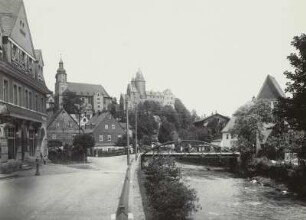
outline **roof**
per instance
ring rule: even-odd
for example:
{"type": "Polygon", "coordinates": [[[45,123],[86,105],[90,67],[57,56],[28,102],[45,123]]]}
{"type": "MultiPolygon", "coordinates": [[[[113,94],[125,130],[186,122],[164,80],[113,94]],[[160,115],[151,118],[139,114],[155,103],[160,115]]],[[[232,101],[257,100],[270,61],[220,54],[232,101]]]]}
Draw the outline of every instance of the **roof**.
{"type": "Polygon", "coordinates": [[[100,113],[94,115],[87,123],[85,126],[86,133],[91,132],[93,132],[97,126],[98,125],[106,118],[106,116],[110,114],[109,112],[101,112],[103,113],[98,114],[100,113]],[[90,128],[86,128],[86,125],[92,125],[94,126],[90,128]]]}
{"type": "Polygon", "coordinates": [[[64,111],[65,113],[69,115],[72,120],[77,124],[78,124],[75,119],[62,108],[62,109],[57,110],[49,119],[47,123],[47,127],[49,127],[58,116],[58,115],[64,111]]]}
{"type": "Polygon", "coordinates": [[[234,127],[236,119],[236,118],[234,115],[228,122],[224,128],[223,127],[222,133],[226,133],[231,131],[230,130],[234,127]]]}
{"type": "Polygon", "coordinates": [[[209,116],[201,120],[194,122],[194,124],[204,123],[204,122],[213,117],[219,117],[224,118],[224,119],[229,121],[231,119],[229,117],[221,115],[222,114],[216,113],[214,114],[209,116]]]}
{"type": "Polygon", "coordinates": [[[67,82],[67,90],[68,90],[77,94],[78,95],[87,95],[91,96],[97,93],[99,93],[103,95],[103,96],[110,97],[109,95],[103,87],[102,85],[92,84],[81,83],[77,83],[67,82]]]}
{"type": "MultiPolygon", "coordinates": [[[[119,122],[120,127],[125,130],[126,130],[126,123],[119,122]]],[[[132,128],[132,127],[130,124],[129,127],[130,131],[132,128]]]]}
{"type": "Polygon", "coordinates": [[[257,99],[277,99],[283,97],[285,97],[285,95],[280,86],[274,77],[268,75],[265,80],[258,94],[257,99]]]}
{"type": "Polygon", "coordinates": [[[139,69],[136,74],[135,82],[136,81],[145,81],[142,73],[140,69],[139,69]]]}
{"type": "Polygon", "coordinates": [[[24,5],[23,0],[0,0],[0,24],[4,31],[2,35],[7,36],[19,45],[20,47],[34,58],[35,56],[34,47],[33,45],[31,33],[27,19],[26,12],[24,5]],[[19,26],[17,26],[19,19],[22,24],[22,32],[19,26]]]}
{"type": "Polygon", "coordinates": [[[18,12],[19,12],[23,2],[22,0],[0,0],[0,27],[1,25],[4,31],[3,33],[5,36],[9,36],[15,24],[16,20],[18,16],[18,12]]]}

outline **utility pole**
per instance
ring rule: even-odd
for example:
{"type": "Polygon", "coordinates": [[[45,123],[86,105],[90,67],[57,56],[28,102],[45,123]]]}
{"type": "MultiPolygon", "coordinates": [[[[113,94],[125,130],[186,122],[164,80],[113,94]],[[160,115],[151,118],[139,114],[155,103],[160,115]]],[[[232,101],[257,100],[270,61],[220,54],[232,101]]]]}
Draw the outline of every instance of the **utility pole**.
{"type": "Polygon", "coordinates": [[[126,96],[126,130],[127,146],[127,164],[129,167],[130,163],[130,158],[129,143],[129,126],[128,111],[128,96],[126,96]]]}
{"type": "Polygon", "coordinates": [[[138,153],[137,138],[137,125],[138,111],[138,105],[136,105],[135,112],[135,159],[136,161],[138,157],[138,153]]]}

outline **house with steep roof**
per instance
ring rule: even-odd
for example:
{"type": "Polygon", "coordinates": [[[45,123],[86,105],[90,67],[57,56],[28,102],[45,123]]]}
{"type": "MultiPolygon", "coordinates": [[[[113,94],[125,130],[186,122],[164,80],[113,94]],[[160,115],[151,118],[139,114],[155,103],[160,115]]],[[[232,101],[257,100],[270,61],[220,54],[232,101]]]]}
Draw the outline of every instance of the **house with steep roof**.
{"type": "MultiPolygon", "coordinates": [[[[280,86],[274,77],[268,75],[265,80],[256,98],[248,102],[239,108],[241,108],[246,107],[250,105],[253,105],[255,100],[265,100],[269,101],[271,105],[271,109],[273,109],[278,101],[279,98],[285,97],[285,95],[280,86]]],[[[233,116],[232,117],[222,131],[222,136],[221,147],[232,148],[237,140],[237,137],[233,137],[231,134],[231,131],[235,125],[236,118],[237,117],[233,116]]],[[[271,123],[268,123],[263,125],[262,133],[263,137],[263,142],[259,143],[259,140],[256,147],[257,151],[260,149],[260,145],[265,142],[270,134],[271,134],[273,126],[271,123]]]]}
{"type": "Polygon", "coordinates": [[[78,122],[69,114],[63,109],[59,109],[54,113],[48,121],[48,127],[47,125],[48,135],[48,141],[52,141],[56,140],[62,143],[62,146],[66,145],[64,144],[72,145],[74,137],[79,133],[83,133],[83,129],[79,127],[78,122]]]}
{"type": "Polygon", "coordinates": [[[208,135],[209,136],[210,136],[215,145],[220,145],[222,134],[221,132],[222,130],[226,125],[230,118],[226,116],[224,116],[218,113],[215,113],[201,120],[194,122],[194,126],[198,128],[200,128],[206,131],[208,135]]]}
{"type": "Polygon", "coordinates": [[[0,0],[0,97],[0,162],[6,162],[11,159],[16,160],[24,160],[30,157],[35,157],[41,154],[47,154],[47,132],[46,95],[52,92],[47,87],[44,80],[43,71],[44,64],[41,50],[34,49],[31,33],[28,22],[24,2],[21,0],[0,0]]]}
{"type": "Polygon", "coordinates": [[[123,137],[123,136],[126,132],[125,128],[114,118],[110,112],[104,112],[96,114],[90,120],[85,126],[85,133],[90,134],[94,137],[95,141],[95,145],[93,150],[94,152],[93,153],[99,150],[107,151],[111,149],[123,148],[121,147],[116,146],[118,139],[123,137]]]}
{"type": "Polygon", "coordinates": [[[102,112],[103,110],[107,110],[108,106],[111,102],[112,98],[106,91],[102,85],[94,84],[81,83],[69,82],[67,80],[67,75],[62,59],[60,59],[59,66],[56,74],[55,93],[55,105],[57,109],[62,108],[63,106],[63,98],[66,92],[72,92],[78,96],[83,102],[83,111],[90,117],[95,113],[102,112]]]}

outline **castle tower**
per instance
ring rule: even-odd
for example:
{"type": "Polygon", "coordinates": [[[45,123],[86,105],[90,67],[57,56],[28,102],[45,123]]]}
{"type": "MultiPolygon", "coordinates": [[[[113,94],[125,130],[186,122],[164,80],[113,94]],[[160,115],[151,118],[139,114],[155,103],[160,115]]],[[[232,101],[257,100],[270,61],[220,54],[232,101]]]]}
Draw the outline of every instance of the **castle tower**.
{"type": "Polygon", "coordinates": [[[137,89],[140,95],[141,100],[146,98],[146,83],[142,74],[141,70],[139,69],[136,74],[136,77],[134,81],[136,89],[137,89]]]}
{"type": "Polygon", "coordinates": [[[59,67],[57,71],[57,73],[55,77],[56,78],[55,89],[55,104],[57,109],[62,107],[63,99],[63,93],[67,88],[67,75],[65,70],[64,67],[62,59],[60,59],[59,63],[59,67]]]}

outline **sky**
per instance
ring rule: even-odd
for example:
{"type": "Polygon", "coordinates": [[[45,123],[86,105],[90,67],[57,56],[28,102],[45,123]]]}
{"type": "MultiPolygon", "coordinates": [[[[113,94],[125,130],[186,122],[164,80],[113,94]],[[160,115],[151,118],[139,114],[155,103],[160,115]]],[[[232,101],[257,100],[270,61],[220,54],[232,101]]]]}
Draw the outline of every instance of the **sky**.
{"type": "Polygon", "coordinates": [[[147,90],[162,91],[169,88],[190,110],[195,110],[201,116],[217,112],[224,115],[231,116],[237,108],[258,94],[260,88],[268,74],[274,76],[284,91],[287,80],[282,72],[291,68],[286,57],[295,50],[291,45],[293,37],[306,32],[306,1],[301,0],[141,0],[24,0],[35,49],[42,49],[44,62],[44,75],[48,88],[54,92],[55,76],[60,56],[63,60],[69,82],[77,82],[101,84],[111,96],[119,98],[121,93],[125,93],[129,82],[140,67],[146,81],[147,90]]]}

